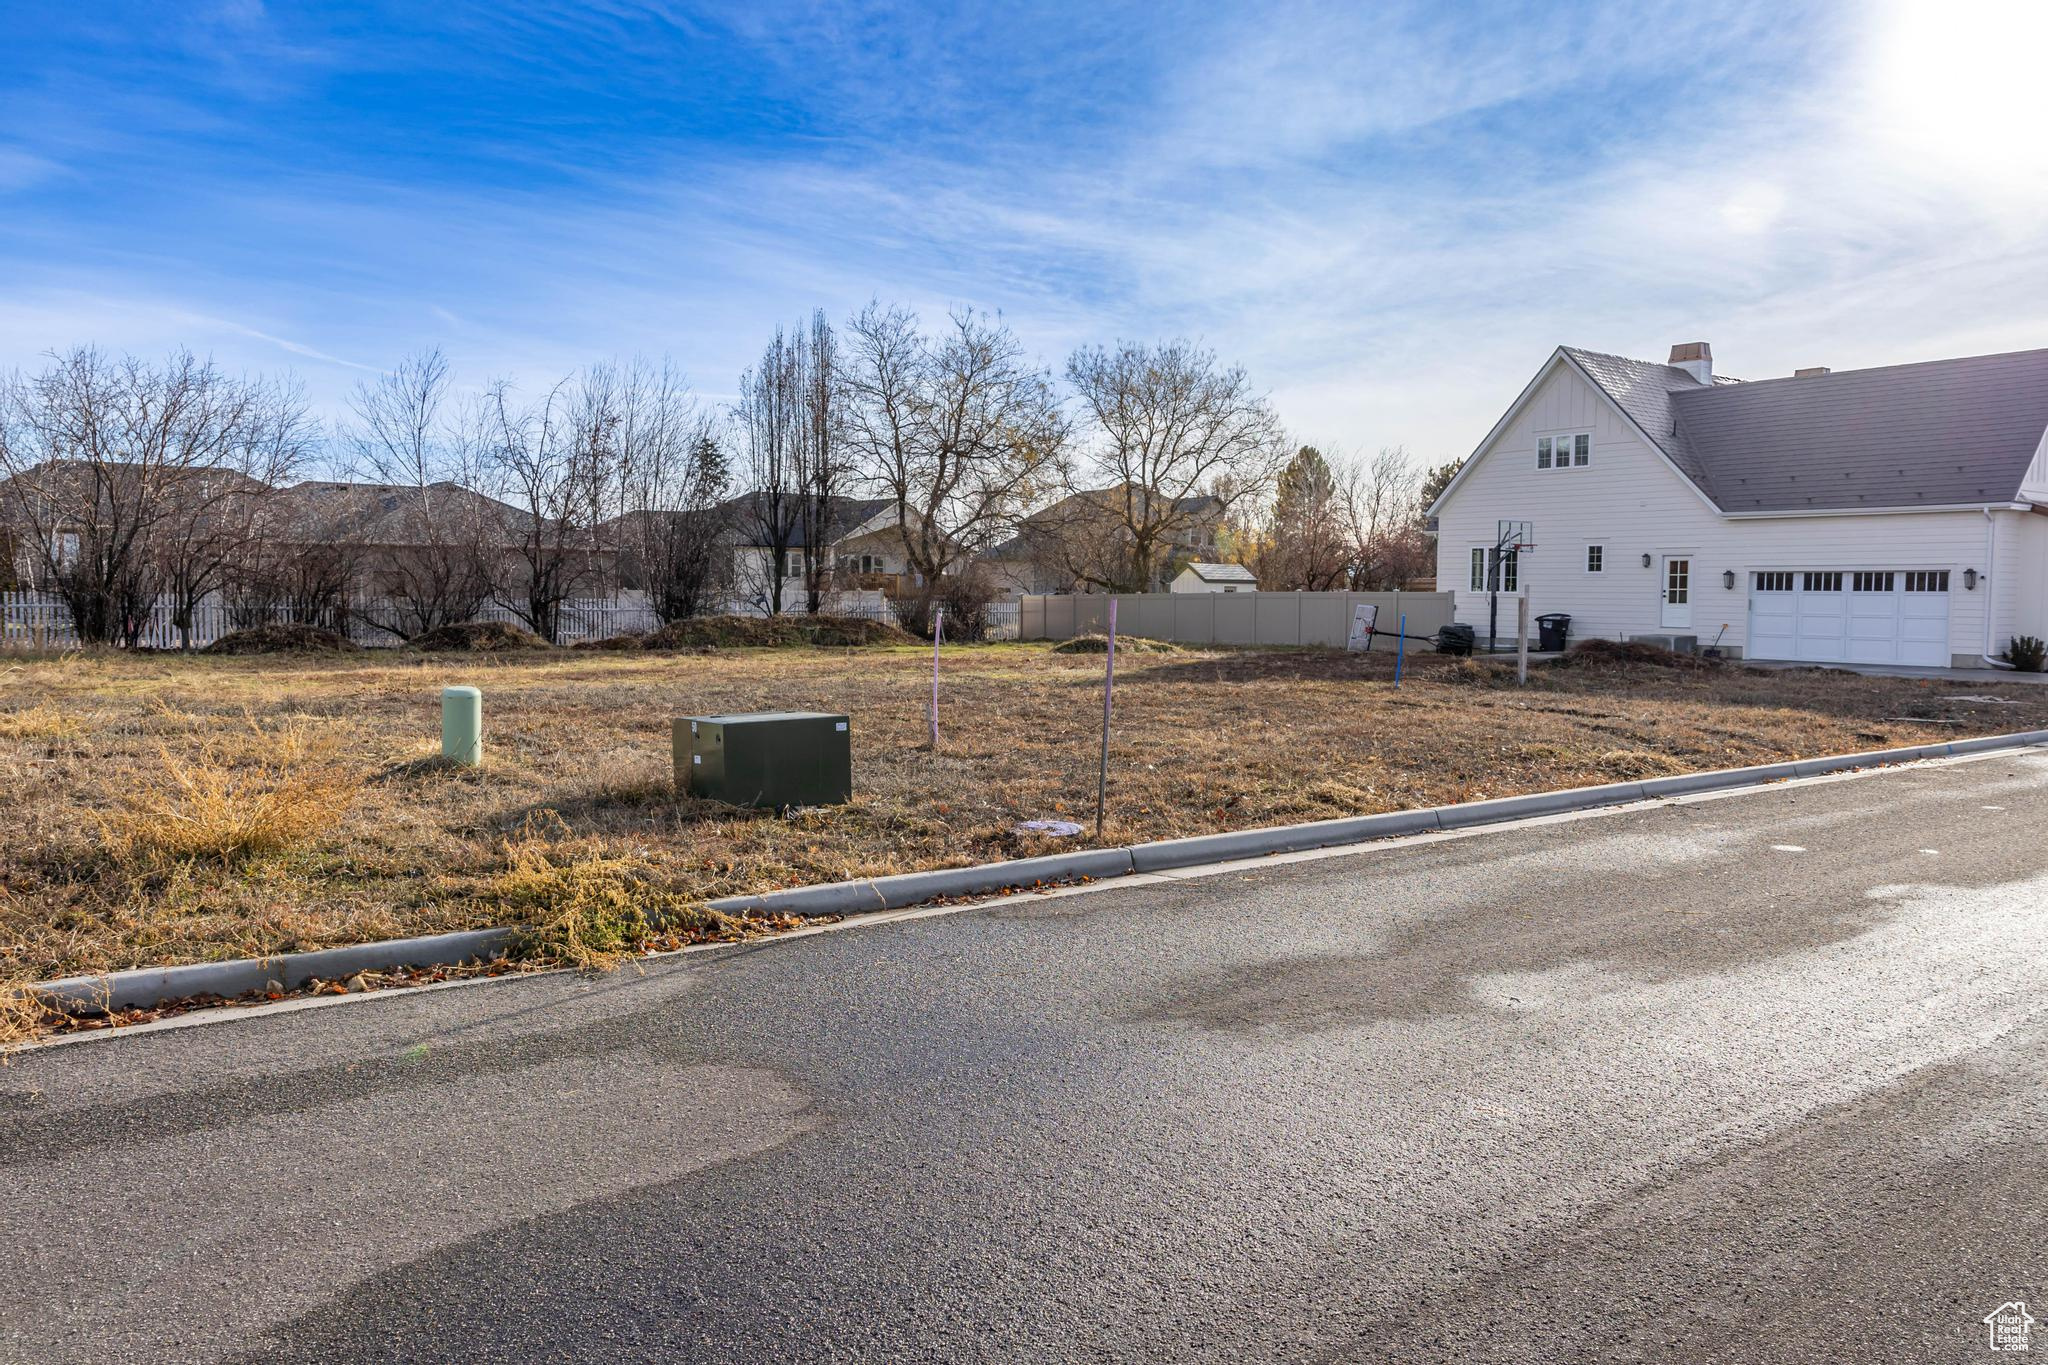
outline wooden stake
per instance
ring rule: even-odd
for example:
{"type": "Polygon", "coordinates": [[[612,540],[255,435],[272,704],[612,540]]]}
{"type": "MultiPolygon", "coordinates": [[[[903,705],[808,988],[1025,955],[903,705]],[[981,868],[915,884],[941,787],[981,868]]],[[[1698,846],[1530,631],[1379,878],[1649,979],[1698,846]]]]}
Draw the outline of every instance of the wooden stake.
{"type": "Polygon", "coordinates": [[[1103,836],[1105,821],[1107,772],[1108,768],[1116,634],[1116,598],[1112,593],[1108,605],[1106,662],[1102,737],[1098,783],[1098,796],[1095,827],[1098,842],[1103,836]]]}
{"type": "Polygon", "coordinates": [[[1518,598],[1517,648],[1518,660],[1518,682],[1526,684],[1528,672],[1529,599],[1525,591],[1518,598]]]}
{"type": "Polygon", "coordinates": [[[934,650],[933,654],[931,699],[929,713],[931,749],[936,752],[939,746],[938,709],[939,701],[939,672],[940,650],[943,634],[943,606],[935,607],[934,620],[934,650]]]}

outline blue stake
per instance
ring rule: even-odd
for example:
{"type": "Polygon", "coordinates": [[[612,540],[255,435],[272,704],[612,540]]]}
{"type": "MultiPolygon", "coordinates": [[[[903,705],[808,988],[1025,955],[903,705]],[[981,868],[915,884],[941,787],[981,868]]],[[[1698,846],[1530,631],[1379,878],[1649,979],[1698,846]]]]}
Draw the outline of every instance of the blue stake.
{"type": "Polygon", "coordinates": [[[1406,634],[1405,627],[1405,614],[1398,616],[1397,654],[1396,667],[1394,675],[1394,686],[1397,690],[1400,686],[1406,634]]]}

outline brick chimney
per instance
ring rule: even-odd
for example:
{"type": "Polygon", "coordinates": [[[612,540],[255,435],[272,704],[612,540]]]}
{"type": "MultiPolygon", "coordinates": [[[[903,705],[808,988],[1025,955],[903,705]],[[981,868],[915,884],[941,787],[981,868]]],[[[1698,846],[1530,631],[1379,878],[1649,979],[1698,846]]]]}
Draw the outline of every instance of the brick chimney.
{"type": "Polygon", "coordinates": [[[1830,367],[1823,366],[1796,368],[1794,378],[1809,378],[1825,376],[1831,373],[1830,367]]]}
{"type": "Polygon", "coordinates": [[[1685,370],[1703,385],[1711,385],[1713,381],[1713,370],[1710,344],[1706,342],[1679,343],[1672,347],[1668,363],[1673,367],[1685,370]]]}

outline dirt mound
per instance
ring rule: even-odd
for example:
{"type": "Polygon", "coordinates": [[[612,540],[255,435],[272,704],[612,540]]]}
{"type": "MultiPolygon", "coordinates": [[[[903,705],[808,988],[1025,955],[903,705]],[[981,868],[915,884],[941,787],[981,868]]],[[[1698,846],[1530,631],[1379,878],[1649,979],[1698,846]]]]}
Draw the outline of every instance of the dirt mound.
{"type": "Polygon", "coordinates": [[[1721,667],[1722,660],[1701,655],[1677,653],[1645,642],[1588,639],[1580,642],[1553,662],[1554,666],[1615,669],[1652,668],[1694,671],[1721,667]]]}
{"type": "MultiPolygon", "coordinates": [[[[1107,637],[1099,634],[1089,634],[1071,638],[1054,646],[1052,652],[1063,654],[1102,654],[1107,652],[1107,637]]],[[[1119,635],[1116,640],[1119,653],[1173,653],[1179,650],[1174,643],[1142,637],[1119,635]]]]}
{"type": "Polygon", "coordinates": [[[409,641],[410,648],[433,652],[499,652],[522,649],[543,649],[548,647],[544,640],[521,627],[505,622],[474,622],[440,627],[409,641]]]}
{"type": "Polygon", "coordinates": [[[355,651],[358,647],[343,636],[328,630],[300,624],[272,624],[232,632],[222,636],[203,649],[203,653],[221,655],[246,655],[284,653],[323,653],[355,651]]]}
{"type": "Polygon", "coordinates": [[[582,647],[604,650],[688,650],[715,648],[853,647],[912,644],[916,638],[892,624],[861,618],[824,615],[788,615],[773,617],[721,616],[699,617],[672,622],[648,634],[623,636],[590,643],[582,647]]]}

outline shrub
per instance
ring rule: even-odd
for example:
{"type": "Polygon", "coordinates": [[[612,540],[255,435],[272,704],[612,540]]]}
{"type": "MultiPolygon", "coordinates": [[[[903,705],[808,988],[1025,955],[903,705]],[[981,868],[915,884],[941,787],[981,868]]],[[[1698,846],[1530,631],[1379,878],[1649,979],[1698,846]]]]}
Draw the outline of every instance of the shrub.
{"type": "Polygon", "coordinates": [[[2012,637],[2006,656],[2018,671],[2041,672],[2048,663],[2048,647],[2040,638],[2026,635],[2012,637]]]}
{"type": "Polygon", "coordinates": [[[114,855],[132,861],[234,860],[300,845],[336,827],[361,786],[361,777],[338,760],[338,743],[298,725],[265,730],[252,720],[247,730],[254,743],[238,756],[219,738],[207,738],[197,757],[180,757],[160,748],[160,783],[128,791],[114,810],[100,817],[101,834],[114,855]]]}
{"type": "MultiPolygon", "coordinates": [[[[1105,634],[1087,634],[1068,639],[1053,646],[1052,652],[1060,654],[1103,654],[1107,652],[1108,640],[1105,634]]],[[[1178,647],[1172,643],[1148,638],[1119,634],[1116,641],[1118,653],[1145,654],[1175,653],[1178,647]]]]}
{"type": "Polygon", "coordinates": [[[298,624],[271,624],[239,630],[222,636],[202,650],[205,654],[238,655],[284,653],[320,653],[353,651],[358,647],[338,633],[316,627],[298,624]]]}
{"type": "Polygon", "coordinates": [[[79,718],[50,703],[42,703],[35,706],[0,713],[0,738],[38,741],[75,740],[83,735],[84,728],[79,718]]]}
{"type": "Polygon", "coordinates": [[[504,622],[471,622],[440,627],[408,641],[410,648],[433,652],[498,652],[521,649],[544,649],[549,647],[546,641],[522,627],[504,622]]]}
{"type": "Polygon", "coordinates": [[[717,648],[855,647],[914,643],[913,637],[887,623],[848,616],[787,614],[768,618],[731,615],[689,618],[672,622],[646,635],[625,636],[578,646],[603,650],[675,650],[717,648]]]}

